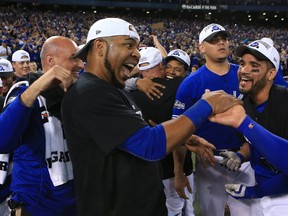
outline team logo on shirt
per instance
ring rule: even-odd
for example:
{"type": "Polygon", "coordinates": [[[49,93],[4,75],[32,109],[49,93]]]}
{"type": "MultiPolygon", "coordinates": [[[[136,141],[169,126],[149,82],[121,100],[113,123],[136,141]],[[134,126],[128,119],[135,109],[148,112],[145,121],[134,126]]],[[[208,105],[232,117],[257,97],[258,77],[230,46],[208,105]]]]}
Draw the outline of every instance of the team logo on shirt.
{"type": "Polygon", "coordinates": [[[185,107],[185,103],[182,103],[178,100],[176,100],[174,104],[174,108],[177,109],[183,109],[184,111],[185,107]]]}

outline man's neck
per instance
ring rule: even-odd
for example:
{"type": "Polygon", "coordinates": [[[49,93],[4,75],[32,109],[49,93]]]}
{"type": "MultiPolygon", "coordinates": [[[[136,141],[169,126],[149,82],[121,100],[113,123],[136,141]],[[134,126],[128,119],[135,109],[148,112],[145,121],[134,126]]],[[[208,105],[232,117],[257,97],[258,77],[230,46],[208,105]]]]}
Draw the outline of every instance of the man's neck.
{"type": "Polygon", "coordinates": [[[221,62],[211,62],[207,61],[206,64],[206,66],[209,70],[218,75],[226,75],[224,74],[228,73],[229,69],[230,69],[230,65],[226,59],[225,61],[221,62]]]}
{"type": "Polygon", "coordinates": [[[267,84],[262,90],[255,94],[250,94],[250,97],[254,104],[258,106],[259,105],[265,102],[269,99],[269,95],[271,88],[273,84],[272,82],[271,84],[267,84]]]}

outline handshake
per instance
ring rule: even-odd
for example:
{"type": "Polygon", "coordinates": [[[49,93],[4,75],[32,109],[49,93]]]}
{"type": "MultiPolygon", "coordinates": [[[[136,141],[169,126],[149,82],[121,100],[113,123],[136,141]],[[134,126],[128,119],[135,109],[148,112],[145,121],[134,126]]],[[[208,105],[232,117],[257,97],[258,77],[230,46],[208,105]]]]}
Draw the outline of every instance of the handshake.
{"type": "Polygon", "coordinates": [[[216,123],[229,126],[236,128],[242,123],[246,116],[246,113],[243,107],[243,102],[235,97],[226,93],[222,90],[210,92],[209,90],[206,90],[205,94],[203,94],[202,99],[204,99],[211,106],[212,110],[212,116],[208,117],[210,121],[216,123]]]}
{"type": "Polygon", "coordinates": [[[206,102],[208,102],[212,109],[212,113],[213,115],[225,112],[226,111],[232,107],[236,105],[243,105],[243,102],[235,97],[224,92],[223,90],[213,91],[206,90],[204,94],[202,95],[202,99],[206,100],[206,102]]]}

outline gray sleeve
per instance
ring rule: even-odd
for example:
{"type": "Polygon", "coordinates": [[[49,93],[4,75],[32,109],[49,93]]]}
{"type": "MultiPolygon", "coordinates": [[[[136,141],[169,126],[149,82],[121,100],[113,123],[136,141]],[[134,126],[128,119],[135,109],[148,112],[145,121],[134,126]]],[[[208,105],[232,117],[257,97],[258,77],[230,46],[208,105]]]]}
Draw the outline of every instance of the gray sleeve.
{"type": "Polygon", "coordinates": [[[124,90],[128,92],[132,91],[133,90],[137,90],[137,88],[136,83],[139,78],[139,77],[134,78],[134,77],[131,78],[125,81],[125,85],[124,90]]]}

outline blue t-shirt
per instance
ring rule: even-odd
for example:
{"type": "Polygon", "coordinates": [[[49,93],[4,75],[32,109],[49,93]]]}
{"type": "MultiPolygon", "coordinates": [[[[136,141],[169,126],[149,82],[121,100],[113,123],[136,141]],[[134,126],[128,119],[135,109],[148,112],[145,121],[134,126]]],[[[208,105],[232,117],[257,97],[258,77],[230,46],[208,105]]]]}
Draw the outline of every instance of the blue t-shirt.
{"type": "MultiPolygon", "coordinates": [[[[188,76],[180,85],[177,92],[176,97],[175,104],[173,110],[173,117],[175,118],[184,113],[185,111],[199,100],[205,92],[206,88],[212,91],[219,90],[223,90],[228,93],[237,97],[242,97],[238,89],[238,79],[237,75],[238,65],[230,64],[230,69],[226,74],[222,75],[217,75],[211,71],[204,65],[195,72],[188,76]]],[[[213,123],[207,120],[201,127],[196,130],[195,134],[199,135],[214,145],[215,145],[218,150],[225,149],[234,149],[238,148],[242,145],[243,141],[240,137],[239,133],[235,129],[231,127],[213,123]]]]}

